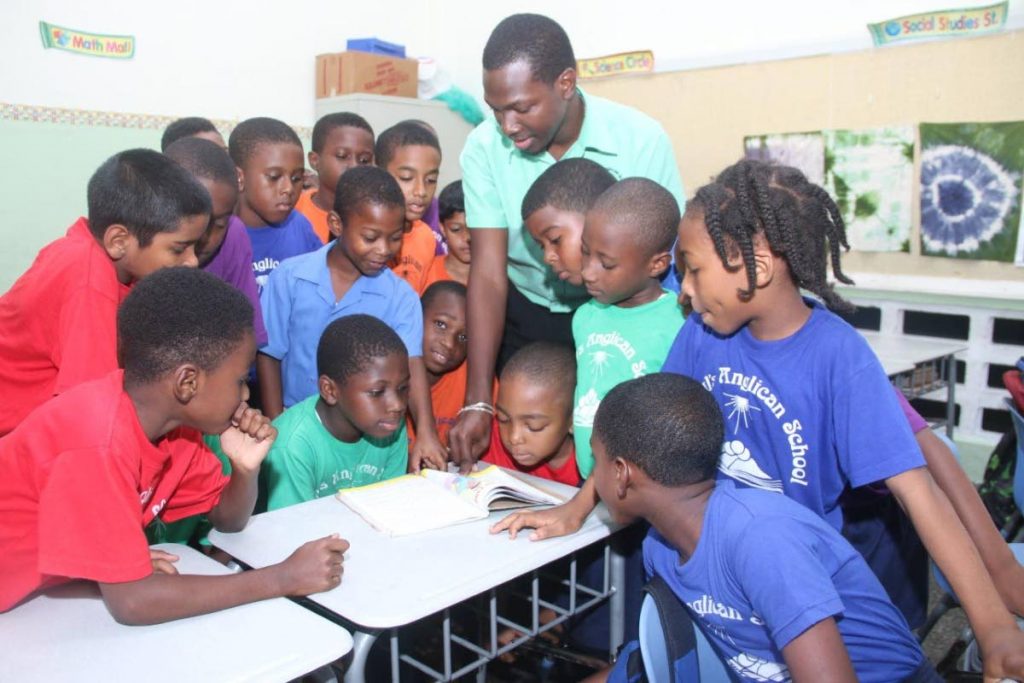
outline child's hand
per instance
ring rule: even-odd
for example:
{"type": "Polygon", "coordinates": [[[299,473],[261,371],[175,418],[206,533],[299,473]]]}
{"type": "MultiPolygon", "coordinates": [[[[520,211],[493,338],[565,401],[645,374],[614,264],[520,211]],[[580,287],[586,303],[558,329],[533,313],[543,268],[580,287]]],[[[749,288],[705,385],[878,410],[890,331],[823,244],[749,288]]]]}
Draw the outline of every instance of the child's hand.
{"type": "Polygon", "coordinates": [[[173,563],[178,561],[179,557],[175,555],[162,550],[152,548],[149,550],[154,574],[158,573],[177,576],[178,572],[173,563]]]}
{"type": "Polygon", "coordinates": [[[333,589],[339,585],[343,572],[343,555],[351,545],[336,533],[326,537],[305,543],[296,550],[285,560],[277,566],[280,573],[282,594],[292,596],[304,596],[333,589]]]}
{"type": "Polygon", "coordinates": [[[459,465],[460,473],[467,474],[487,449],[490,440],[491,418],[487,413],[480,411],[466,411],[459,416],[457,422],[451,429],[448,436],[452,461],[459,465]]]}
{"type": "Polygon", "coordinates": [[[493,525],[489,530],[492,534],[507,530],[509,534],[510,540],[514,540],[521,529],[528,528],[535,529],[530,536],[531,541],[571,534],[579,530],[585,518],[581,518],[571,504],[564,504],[545,510],[517,512],[507,516],[493,525]]]}
{"type": "Polygon", "coordinates": [[[1024,617],[1024,566],[1015,561],[1011,565],[993,576],[994,583],[1009,611],[1019,617],[1024,617]]]}
{"type": "Polygon", "coordinates": [[[416,473],[424,467],[439,470],[445,470],[447,463],[447,451],[433,435],[424,434],[421,438],[417,438],[409,457],[409,472],[416,473]]]}
{"type": "Polygon", "coordinates": [[[272,425],[269,419],[258,410],[249,407],[246,403],[242,403],[232,418],[232,425],[220,435],[221,447],[229,459],[234,470],[243,470],[250,473],[257,471],[265,458],[277,435],[277,430],[272,425]]]}
{"type": "Polygon", "coordinates": [[[981,650],[985,681],[1003,678],[1024,680],[1024,633],[1015,625],[1011,627],[1001,627],[986,633],[984,639],[979,636],[978,640],[981,650]]]}

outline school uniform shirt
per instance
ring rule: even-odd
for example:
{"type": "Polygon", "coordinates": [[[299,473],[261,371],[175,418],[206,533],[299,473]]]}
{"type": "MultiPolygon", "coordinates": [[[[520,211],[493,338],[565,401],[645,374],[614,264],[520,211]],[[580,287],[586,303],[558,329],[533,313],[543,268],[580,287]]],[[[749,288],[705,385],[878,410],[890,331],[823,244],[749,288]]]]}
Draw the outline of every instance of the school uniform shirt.
{"type": "MultiPolygon", "coordinates": [[[[511,283],[530,301],[557,313],[573,312],[587,297],[585,289],[554,278],[543,260],[543,251],[525,231],[521,214],[523,198],[534,181],[557,161],[547,150],[534,156],[520,151],[502,131],[494,117],[488,117],[469,134],[460,157],[467,223],[470,228],[508,229],[508,276],[511,283]]],[[[636,176],[648,178],[662,185],[677,199],[681,212],[685,207],[685,196],[670,139],[657,121],[633,108],[591,95],[577,88],[584,106],[583,122],[577,139],[561,158],[587,158],[603,166],[617,179],[636,176]]]]}
{"type": "Polygon", "coordinates": [[[257,345],[266,343],[267,335],[260,306],[258,289],[252,267],[252,246],[244,224],[237,216],[230,216],[222,244],[216,255],[204,266],[203,270],[218,277],[244,294],[253,306],[254,310],[253,328],[257,345]]]}
{"type": "Polygon", "coordinates": [[[602,399],[615,386],[625,381],[660,371],[670,348],[684,322],[676,297],[664,290],[659,298],[646,304],[630,308],[604,304],[591,300],[578,309],[572,318],[572,329],[576,352],[577,373],[573,417],[576,458],[581,476],[587,478],[593,468],[593,457],[590,445],[594,417],[602,399]]]}
{"type": "Polygon", "coordinates": [[[129,291],[129,287],[120,283],[112,261],[91,233],[86,218],[79,218],[63,236],[42,249],[31,266],[0,299],[0,410],[0,435],[10,432],[35,408],[54,396],[82,382],[98,378],[117,368],[116,339],[116,310],[129,291]]]}
{"type": "Polygon", "coordinates": [[[316,236],[308,219],[300,213],[293,209],[282,224],[262,227],[246,227],[252,246],[252,266],[258,289],[262,291],[271,272],[286,259],[314,251],[323,246],[323,242],[316,236]]]}
{"type": "Polygon", "coordinates": [[[313,197],[316,193],[317,189],[311,188],[302,192],[295,206],[295,210],[302,214],[310,223],[313,230],[316,235],[320,240],[321,244],[326,244],[331,238],[327,217],[328,217],[328,212],[322,209],[313,201],[313,197]]]}
{"type": "Polygon", "coordinates": [[[390,326],[404,342],[410,358],[422,356],[422,309],[419,299],[406,282],[386,268],[373,277],[360,276],[340,300],[336,300],[327,263],[328,252],[336,244],[332,242],[315,251],[286,261],[272,273],[260,296],[269,342],[259,348],[261,352],[281,361],[284,406],[288,407],[318,393],[316,351],[322,333],[329,323],[338,318],[354,314],[368,314],[376,317],[390,326]]]}
{"type": "Polygon", "coordinates": [[[423,288],[424,291],[437,281],[455,281],[455,279],[448,271],[445,265],[447,256],[437,256],[429,268],[424,279],[423,288]]]}
{"type": "Polygon", "coordinates": [[[404,475],[408,465],[408,446],[404,423],[390,437],[378,439],[364,435],[352,444],[338,440],[325,428],[316,410],[319,395],[308,398],[282,413],[273,423],[278,430],[278,435],[263,466],[267,495],[267,509],[272,510],[331,495],[342,489],[357,487],[404,475]]]}
{"type": "Polygon", "coordinates": [[[577,487],[581,485],[582,481],[578,471],[575,448],[569,458],[560,467],[552,467],[546,462],[531,468],[524,467],[514,460],[509,452],[501,441],[498,422],[492,419],[490,442],[488,449],[481,459],[484,462],[542,478],[577,487]]]}
{"type": "MultiPolygon", "coordinates": [[[[465,361],[455,369],[441,376],[435,384],[430,388],[432,408],[437,432],[442,445],[448,447],[448,433],[450,429],[457,421],[459,411],[464,405],[467,377],[467,365],[465,361]]],[[[415,444],[415,427],[410,416],[407,420],[410,448],[415,444]]]]}
{"type": "Polygon", "coordinates": [[[663,369],[696,379],[716,398],[725,419],[725,434],[718,475],[745,485],[787,495],[841,530],[843,520],[839,500],[844,488],[865,486],[926,464],[884,371],[862,335],[817,302],[807,300],[811,315],[801,329],[783,340],[758,341],[745,326],[728,337],[719,336],[703,325],[699,314],[693,313],[671,348],[663,369]]]}
{"type": "Polygon", "coordinates": [[[435,259],[436,242],[431,228],[422,220],[418,220],[413,223],[409,232],[404,234],[400,249],[390,264],[395,273],[409,284],[418,295],[422,294],[426,287],[427,275],[435,259]]]}
{"type": "Polygon", "coordinates": [[[131,399],[123,389],[123,371],[117,370],[95,381],[83,383],[41,406],[0,443],[0,577],[0,611],[5,611],[34,591],[76,578],[108,583],[140,580],[153,573],[144,527],[156,518],[170,522],[213,509],[229,479],[223,475],[220,461],[204,446],[201,435],[193,429],[178,428],[152,444],[144,434],[131,399]]]}
{"type": "Polygon", "coordinates": [[[861,683],[889,683],[910,677],[925,662],[924,655],[905,622],[859,554],[838,533],[816,515],[784,497],[753,489],[737,488],[730,480],[717,483],[704,512],[701,534],[693,555],[680,564],[680,552],[652,528],[642,546],[647,575],[657,574],[667,582],[729,668],[742,681],[790,681],[782,653],[784,647],[809,628],[830,617],[834,618],[856,673],[861,683]]]}

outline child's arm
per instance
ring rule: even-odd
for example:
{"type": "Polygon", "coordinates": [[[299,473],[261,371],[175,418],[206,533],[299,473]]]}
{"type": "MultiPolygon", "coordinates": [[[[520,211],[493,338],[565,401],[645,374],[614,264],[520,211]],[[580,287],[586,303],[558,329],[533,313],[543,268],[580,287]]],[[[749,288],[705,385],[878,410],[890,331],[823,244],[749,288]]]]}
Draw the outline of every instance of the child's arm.
{"type": "Polygon", "coordinates": [[[272,421],[283,412],[283,394],[281,368],[281,360],[263,353],[257,353],[256,369],[263,411],[272,421]]]}
{"type": "Polygon", "coordinates": [[[410,373],[409,410],[416,428],[416,441],[409,456],[408,471],[417,472],[424,466],[442,470],[446,468],[447,454],[438,437],[430,395],[430,387],[422,357],[416,356],[409,359],[410,373]]]}
{"type": "Polygon", "coordinates": [[[539,540],[571,534],[579,530],[586,518],[596,507],[598,500],[593,477],[589,477],[572,499],[561,505],[549,509],[514,513],[500,520],[490,528],[490,533],[497,533],[508,530],[510,539],[514,540],[518,532],[524,528],[533,528],[534,532],[530,536],[530,540],[539,540]]]}
{"type": "Polygon", "coordinates": [[[153,624],[208,613],[270,598],[284,596],[303,596],[331,589],[339,585],[343,569],[343,555],[350,545],[335,534],[302,545],[283,562],[269,567],[225,576],[181,575],[155,572],[144,579],[119,583],[99,583],[101,594],[110,613],[120,623],[128,625],[153,624]]]}
{"type": "Polygon", "coordinates": [[[242,403],[232,418],[232,425],[220,435],[221,448],[230,460],[232,471],[230,481],[224,489],[217,505],[207,514],[211,522],[219,531],[236,532],[244,528],[254,508],[258,491],[257,483],[260,467],[276,437],[277,432],[266,416],[242,403]]]}
{"type": "Polygon", "coordinates": [[[920,466],[884,480],[910,517],[926,548],[958,596],[981,647],[986,677],[1024,677],[1024,636],[1002,602],[972,542],[949,502],[925,468],[920,466]]]}
{"type": "Polygon", "coordinates": [[[794,683],[827,681],[831,683],[856,683],[857,678],[834,618],[830,617],[815,624],[788,643],[781,651],[794,683]]]}
{"type": "Polygon", "coordinates": [[[929,429],[922,429],[915,436],[927,463],[929,472],[941,490],[945,493],[972,540],[1002,599],[1009,609],[1018,615],[1024,616],[1024,567],[1018,562],[995,526],[975,488],[945,443],[929,429]]]}

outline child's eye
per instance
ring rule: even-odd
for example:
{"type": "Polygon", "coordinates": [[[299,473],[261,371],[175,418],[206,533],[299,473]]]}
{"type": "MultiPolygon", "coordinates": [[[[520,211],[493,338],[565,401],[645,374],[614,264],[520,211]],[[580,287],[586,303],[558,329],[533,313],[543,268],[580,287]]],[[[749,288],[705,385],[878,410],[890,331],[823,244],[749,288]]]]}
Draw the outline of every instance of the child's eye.
{"type": "Polygon", "coordinates": [[[555,238],[550,239],[550,244],[553,246],[557,246],[560,244],[561,238],[557,237],[555,238]]]}
{"type": "Polygon", "coordinates": [[[367,391],[367,395],[373,398],[378,398],[384,395],[384,389],[372,389],[367,391]]]}
{"type": "Polygon", "coordinates": [[[341,153],[343,154],[338,154],[337,153],[336,158],[340,160],[345,160],[349,158],[349,154],[345,153],[341,153]]]}
{"type": "Polygon", "coordinates": [[[267,174],[267,178],[271,181],[275,182],[281,178],[281,174],[267,174]]]}
{"type": "Polygon", "coordinates": [[[499,413],[496,415],[496,419],[499,424],[507,424],[511,421],[509,417],[499,413]]]}
{"type": "Polygon", "coordinates": [[[402,182],[410,182],[414,180],[415,179],[411,176],[399,176],[398,179],[402,182]]]}
{"type": "Polygon", "coordinates": [[[293,183],[297,183],[302,181],[304,176],[304,174],[299,174],[291,176],[291,182],[293,183]]]}
{"type": "Polygon", "coordinates": [[[439,320],[435,320],[434,323],[437,328],[442,329],[442,330],[447,329],[447,324],[443,321],[439,320]]]}
{"type": "Polygon", "coordinates": [[[527,429],[532,433],[538,433],[546,429],[547,425],[538,426],[527,424],[527,429]]]}
{"type": "Polygon", "coordinates": [[[468,342],[468,338],[466,334],[459,334],[457,338],[459,342],[460,343],[464,344],[468,342]]]}
{"type": "Polygon", "coordinates": [[[602,262],[601,265],[604,270],[608,271],[612,270],[617,266],[614,264],[609,264],[602,262]]]}
{"type": "Polygon", "coordinates": [[[367,165],[372,163],[372,157],[367,155],[368,156],[362,156],[357,159],[357,162],[362,165],[367,165]]]}

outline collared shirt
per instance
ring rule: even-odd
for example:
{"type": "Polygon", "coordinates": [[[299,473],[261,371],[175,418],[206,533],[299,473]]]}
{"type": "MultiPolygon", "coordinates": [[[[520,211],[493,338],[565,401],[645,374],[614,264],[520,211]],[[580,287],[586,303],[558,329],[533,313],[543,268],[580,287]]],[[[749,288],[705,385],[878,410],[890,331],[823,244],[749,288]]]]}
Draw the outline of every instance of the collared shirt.
{"type": "MultiPolygon", "coordinates": [[[[522,153],[503,133],[492,116],[479,125],[469,136],[461,156],[467,223],[472,228],[508,228],[508,278],[528,299],[555,312],[567,312],[575,309],[587,296],[584,289],[558,280],[544,263],[542,251],[524,229],[521,214],[522,199],[540,174],[557,161],[547,150],[534,156],[522,153]]],[[[579,137],[561,158],[588,158],[607,168],[616,179],[639,176],[648,178],[662,185],[675,196],[682,210],[685,206],[685,196],[670,140],[660,125],[653,119],[629,107],[594,96],[588,96],[579,88],[585,110],[579,137]]]]}
{"type": "Polygon", "coordinates": [[[421,356],[423,327],[420,301],[409,285],[386,268],[374,277],[360,276],[340,300],[336,300],[327,263],[328,251],[336,245],[331,243],[313,252],[286,260],[273,271],[261,294],[261,302],[269,341],[260,347],[261,352],[281,361],[284,406],[289,407],[318,392],[316,353],[321,335],[328,324],[340,317],[356,314],[367,314],[377,317],[391,327],[403,341],[411,358],[421,356]]]}

